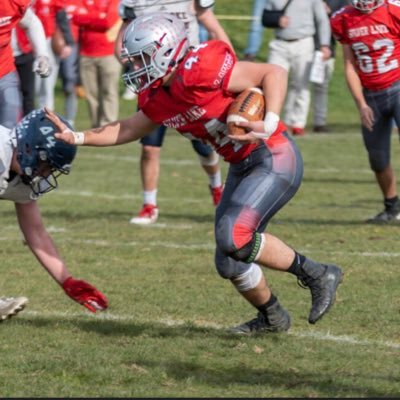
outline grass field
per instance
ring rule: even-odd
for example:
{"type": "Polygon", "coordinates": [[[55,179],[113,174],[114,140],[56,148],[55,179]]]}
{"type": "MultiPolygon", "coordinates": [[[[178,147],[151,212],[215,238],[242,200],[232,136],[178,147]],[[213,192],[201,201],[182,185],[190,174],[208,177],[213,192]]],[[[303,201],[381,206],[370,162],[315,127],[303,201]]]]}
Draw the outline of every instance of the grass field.
{"type": "MultiPolygon", "coordinates": [[[[399,276],[400,253],[398,249],[399,227],[367,225],[362,221],[382,209],[380,194],[369,169],[358,129],[358,116],[343,81],[340,54],[331,89],[329,122],[336,129],[330,134],[310,134],[297,140],[304,158],[305,176],[298,194],[271,222],[269,230],[313,259],[338,263],[345,272],[344,283],[339,287],[336,305],[315,327],[307,323],[310,300],[309,292],[298,287],[294,278],[288,274],[266,271],[270,285],[292,317],[292,327],[288,334],[251,337],[230,337],[225,329],[254,317],[256,312],[235,292],[230,283],[219,278],[213,266],[213,208],[205,177],[189,142],[170,131],[162,153],[162,169],[159,190],[160,219],[153,227],[131,226],[127,221],[142,205],[139,166],[140,145],[136,143],[114,148],[80,148],[71,176],[61,178],[59,190],[44,197],[40,203],[45,222],[74,276],[91,281],[108,296],[110,307],[105,313],[93,315],[67,297],[43,270],[22,242],[11,202],[1,202],[2,228],[1,232],[2,276],[0,290],[1,295],[26,295],[30,300],[28,308],[17,317],[0,325],[0,397],[375,397],[400,397],[399,276]]],[[[247,21],[222,21],[240,54],[245,46],[247,21]]],[[[217,5],[216,14],[250,15],[250,4],[220,0],[217,5]]],[[[89,126],[85,104],[81,101],[77,123],[79,129],[89,126]]],[[[393,164],[399,172],[399,145],[393,136],[393,164]]],[[[121,101],[121,117],[135,110],[135,103],[121,101]]],[[[60,112],[62,99],[58,93],[57,102],[60,112]]]]}

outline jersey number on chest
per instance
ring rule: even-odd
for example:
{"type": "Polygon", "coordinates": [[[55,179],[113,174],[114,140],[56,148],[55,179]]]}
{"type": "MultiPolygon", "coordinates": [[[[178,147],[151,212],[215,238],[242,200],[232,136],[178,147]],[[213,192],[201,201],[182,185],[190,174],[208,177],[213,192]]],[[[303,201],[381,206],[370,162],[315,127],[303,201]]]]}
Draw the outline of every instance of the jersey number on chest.
{"type": "Polygon", "coordinates": [[[398,68],[398,59],[390,59],[393,53],[394,47],[394,42],[390,39],[379,39],[372,43],[372,49],[376,51],[380,50],[384,50],[382,54],[375,61],[369,54],[371,50],[365,43],[361,42],[357,42],[352,44],[352,48],[357,59],[358,66],[362,72],[368,74],[376,71],[381,74],[385,73],[394,69],[398,68]]]}

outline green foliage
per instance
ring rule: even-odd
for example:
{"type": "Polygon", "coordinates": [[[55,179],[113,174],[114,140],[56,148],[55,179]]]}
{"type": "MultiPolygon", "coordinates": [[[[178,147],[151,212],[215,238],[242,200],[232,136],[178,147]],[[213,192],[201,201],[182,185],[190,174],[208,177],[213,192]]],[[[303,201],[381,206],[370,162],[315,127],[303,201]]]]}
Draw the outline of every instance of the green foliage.
{"type": "MultiPolygon", "coordinates": [[[[336,305],[315,327],[306,323],[311,300],[309,292],[298,287],[294,278],[284,273],[265,271],[269,283],[291,315],[293,324],[289,334],[252,337],[232,337],[225,333],[226,328],[254,317],[256,312],[236,293],[231,284],[218,276],[213,265],[213,208],[205,177],[189,142],[172,131],[168,133],[162,153],[159,192],[160,219],[155,227],[130,226],[128,221],[141,207],[141,188],[139,170],[140,145],[136,143],[114,148],[80,148],[71,176],[61,178],[59,190],[44,197],[40,202],[44,220],[74,277],[88,280],[108,296],[111,305],[107,312],[93,315],[69,299],[42,269],[21,241],[12,203],[1,202],[2,223],[1,244],[3,278],[0,283],[0,293],[6,295],[26,295],[30,300],[28,308],[18,316],[0,325],[2,365],[0,369],[0,397],[330,397],[396,397],[400,396],[399,339],[398,331],[400,302],[398,286],[399,269],[398,226],[368,226],[363,221],[382,207],[379,191],[370,172],[358,128],[358,117],[344,83],[339,60],[331,89],[330,120],[336,131],[331,134],[310,134],[297,140],[303,154],[305,165],[304,182],[297,195],[271,222],[268,230],[301,252],[317,260],[338,263],[345,272],[344,283],[339,287],[336,305]]],[[[247,22],[222,21],[240,54],[245,45],[247,22]]],[[[250,15],[250,3],[222,0],[217,3],[216,14],[250,15]]],[[[80,100],[77,127],[81,129],[89,126],[86,105],[80,100]]],[[[121,118],[135,111],[135,103],[121,100],[121,118]]],[[[57,93],[57,107],[61,112],[62,96],[57,93]]],[[[398,159],[393,156],[395,169],[399,167],[398,159]]]]}

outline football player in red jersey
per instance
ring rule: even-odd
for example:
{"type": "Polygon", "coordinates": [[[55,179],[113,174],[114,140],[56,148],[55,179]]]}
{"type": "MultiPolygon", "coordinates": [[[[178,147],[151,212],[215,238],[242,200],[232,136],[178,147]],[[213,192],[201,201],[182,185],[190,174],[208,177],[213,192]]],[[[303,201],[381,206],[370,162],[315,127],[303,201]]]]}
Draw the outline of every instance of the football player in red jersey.
{"type": "Polygon", "coordinates": [[[106,146],[121,144],[137,140],[149,133],[159,124],[174,128],[189,139],[194,137],[210,144],[230,165],[222,199],[216,210],[215,226],[216,246],[216,267],[222,277],[230,280],[238,291],[258,310],[257,318],[229,330],[236,334],[288,331],[291,318],[268,287],[260,266],[292,273],[311,291],[312,303],[308,321],[314,324],[327,312],[334,302],[336,291],[342,277],[342,270],[335,265],[318,263],[295,251],[278,238],[264,231],[269,221],[294,195],[301,183],[303,168],[301,155],[279,117],[287,86],[287,72],[277,65],[237,61],[233,51],[226,43],[216,40],[208,41],[194,48],[189,47],[184,25],[181,21],[169,14],[156,13],[139,17],[132,22],[124,33],[121,55],[131,68],[124,75],[125,84],[138,93],[140,110],[130,118],[82,132],[73,132],[48,109],[47,116],[59,129],[58,137],[71,144],[106,146]],[[244,124],[251,130],[248,134],[230,137],[226,123],[228,108],[237,95],[245,89],[256,86],[263,89],[267,108],[265,120],[244,124]]]}
{"type": "Polygon", "coordinates": [[[340,10],[331,17],[332,33],[342,43],[345,67],[345,74],[347,82],[360,114],[363,138],[368,154],[370,166],[375,176],[384,199],[384,210],[368,220],[369,223],[400,223],[400,201],[398,197],[396,178],[390,162],[391,142],[391,133],[394,119],[397,125],[400,126],[400,0],[351,0],[351,4],[340,10]]]}
{"type": "Polygon", "coordinates": [[[45,37],[42,24],[38,18],[29,7],[31,0],[9,0],[0,2],[0,124],[9,128],[13,128],[22,114],[22,102],[19,90],[19,82],[16,70],[11,43],[11,37],[12,29],[18,24],[25,30],[35,51],[36,57],[34,65],[34,69],[40,77],[47,77],[50,73],[49,60],[45,41],[45,37]]]}

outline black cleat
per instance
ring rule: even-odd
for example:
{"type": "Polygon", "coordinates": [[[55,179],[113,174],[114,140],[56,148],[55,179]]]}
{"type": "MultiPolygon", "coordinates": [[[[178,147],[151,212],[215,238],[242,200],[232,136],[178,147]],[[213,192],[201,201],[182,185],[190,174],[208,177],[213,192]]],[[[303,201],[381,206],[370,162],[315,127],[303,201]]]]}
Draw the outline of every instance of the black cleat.
{"type": "Polygon", "coordinates": [[[267,316],[264,316],[260,311],[257,315],[257,317],[252,320],[238,326],[228,329],[228,333],[239,334],[271,333],[282,332],[289,330],[291,324],[289,315],[287,311],[281,307],[281,305],[277,302],[267,309],[267,316]]]}
{"type": "Polygon", "coordinates": [[[398,206],[391,208],[387,208],[383,211],[379,213],[375,216],[367,220],[366,222],[372,224],[400,224],[400,207],[398,206]]]}
{"type": "Polygon", "coordinates": [[[312,305],[308,320],[309,323],[314,324],[321,319],[324,314],[328,312],[328,311],[335,301],[336,291],[339,284],[342,280],[343,274],[342,270],[338,267],[334,265],[325,265],[325,271],[321,276],[314,278],[310,276],[301,277],[299,279],[303,286],[310,288],[312,299],[312,305]]]}

